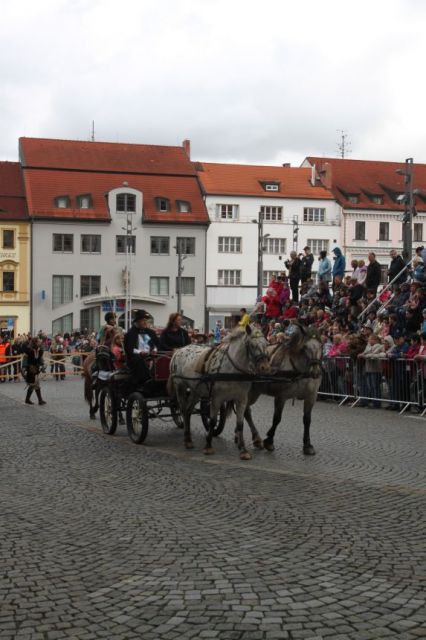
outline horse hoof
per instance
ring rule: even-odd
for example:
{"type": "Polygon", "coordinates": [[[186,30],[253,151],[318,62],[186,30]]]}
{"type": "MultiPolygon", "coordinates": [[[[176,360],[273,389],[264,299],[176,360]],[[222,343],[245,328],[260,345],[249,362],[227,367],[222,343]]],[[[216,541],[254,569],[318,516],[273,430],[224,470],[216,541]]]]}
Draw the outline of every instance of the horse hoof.
{"type": "Polygon", "coordinates": [[[269,442],[269,441],[265,439],[263,442],[264,449],[268,451],[274,451],[275,448],[272,442],[269,442]]]}
{"type": "Polygon", "coordinates": [[[303,447],[303,451],[304,455],[315,455],[316,452],[315,451],[314,447],[311,445],[303,447]]]}
{"type": "Polygon", "coordinates": [[[244,451],[240,453],[240,460],[250,460],[252,459],[252,455],[247,451],[244,451]]]}
{"type": "Polygon", "coordinates": [[[253,446],[257,448],[258,449],[263,449],[264,447],[263,440],[262,442],[261,438],[257,438],[253,440],[253,446]]]}
{"type": "Polygon", "coordinates": [[[207,455],[213,455],[215,452],[213,448],[211,447],[206,447],[203,451],[204,454],[207,455]]]}
{"type": "Polygon", "coordinates": [[[193,443],[192,441],[189,441],[185,442],[185,448],[188,449],[193,449],[194,447],[193,443]]]}

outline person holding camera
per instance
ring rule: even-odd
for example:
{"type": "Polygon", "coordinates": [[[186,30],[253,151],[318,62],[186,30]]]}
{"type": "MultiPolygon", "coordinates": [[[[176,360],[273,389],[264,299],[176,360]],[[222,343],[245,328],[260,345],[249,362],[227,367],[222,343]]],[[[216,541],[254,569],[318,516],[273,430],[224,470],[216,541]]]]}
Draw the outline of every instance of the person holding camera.
{"type": "Polygon", "coordinates": [[[299,298],[299,283],[301,275],[301,260],[297,255],[296,251],[290,251],[290,259],[285,261],[285,265],[289,272],[290,290],[291,288],[293,302],[298,302],[299,298]]]}

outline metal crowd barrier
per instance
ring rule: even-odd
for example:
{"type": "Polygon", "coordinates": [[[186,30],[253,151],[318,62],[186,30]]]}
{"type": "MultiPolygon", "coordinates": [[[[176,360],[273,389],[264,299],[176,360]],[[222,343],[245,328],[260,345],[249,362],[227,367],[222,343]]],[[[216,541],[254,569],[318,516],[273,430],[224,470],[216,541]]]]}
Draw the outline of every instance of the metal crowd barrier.
{"type": "Polygon", "coordinates": [[[426,412],[426,361],[394,358],[359,358],[355,360],[348,357],[338,357],[323,359],[323,376],[319,394],[323,397],[331,397],[341,405],[349,401],[352,407],[371,405],[376,408],[385,407],[397,411],[402,414],[411,406],[415,407],[423,416],[426,412]]]}
{"type": "MultiPolygon", "coordinates": [[[[51,375],[56,379],[63,379],[67,376],[81,375],[83,368],[83,362],[90,352],[75,352],[56,354],[48,352],[44,352],[43,357],[45,368],[45,376],[51,375]]],[[[18,381],[22,378],[22,363],[24,358],[23,354],[13,356],[5,356],[6,363],[0,363],[0,383],[13,380],[18,381]]]]}

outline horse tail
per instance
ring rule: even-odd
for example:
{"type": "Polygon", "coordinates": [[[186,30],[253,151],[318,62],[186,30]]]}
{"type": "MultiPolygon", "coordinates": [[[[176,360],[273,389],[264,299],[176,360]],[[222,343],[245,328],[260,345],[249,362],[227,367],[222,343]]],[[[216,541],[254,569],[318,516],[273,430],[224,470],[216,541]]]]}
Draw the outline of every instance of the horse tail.
{"type": "Polygon", "coordinates": [[[167,381],[167,392],[169,396],[173,398],[174,397],[176,396],[175,387],[175,386],[172,375],[169,375],[169,377],[167,381]]]}

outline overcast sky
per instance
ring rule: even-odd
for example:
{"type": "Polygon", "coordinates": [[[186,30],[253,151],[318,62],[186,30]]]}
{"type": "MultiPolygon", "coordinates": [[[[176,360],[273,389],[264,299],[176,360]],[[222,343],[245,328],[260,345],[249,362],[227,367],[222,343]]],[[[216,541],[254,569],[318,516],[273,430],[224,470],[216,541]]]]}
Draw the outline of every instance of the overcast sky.
{"type": "Polygon", "coordinates": [[[89,140],[92,119],[97,140],[179,145],[184,138],[191,138],[193,159],[201,160],[299,164],[306,155],[337,155],[338,128],[346,130],[351,141],[352,158],[400,160],[412,155],[416,161],[426,162],[426,109],[424,73],[426,57],[426,3],[422,0],[320,0],[91,0],[0,0],[0,159],[17,160],[17,142],[19,135],[89,140]]]}

